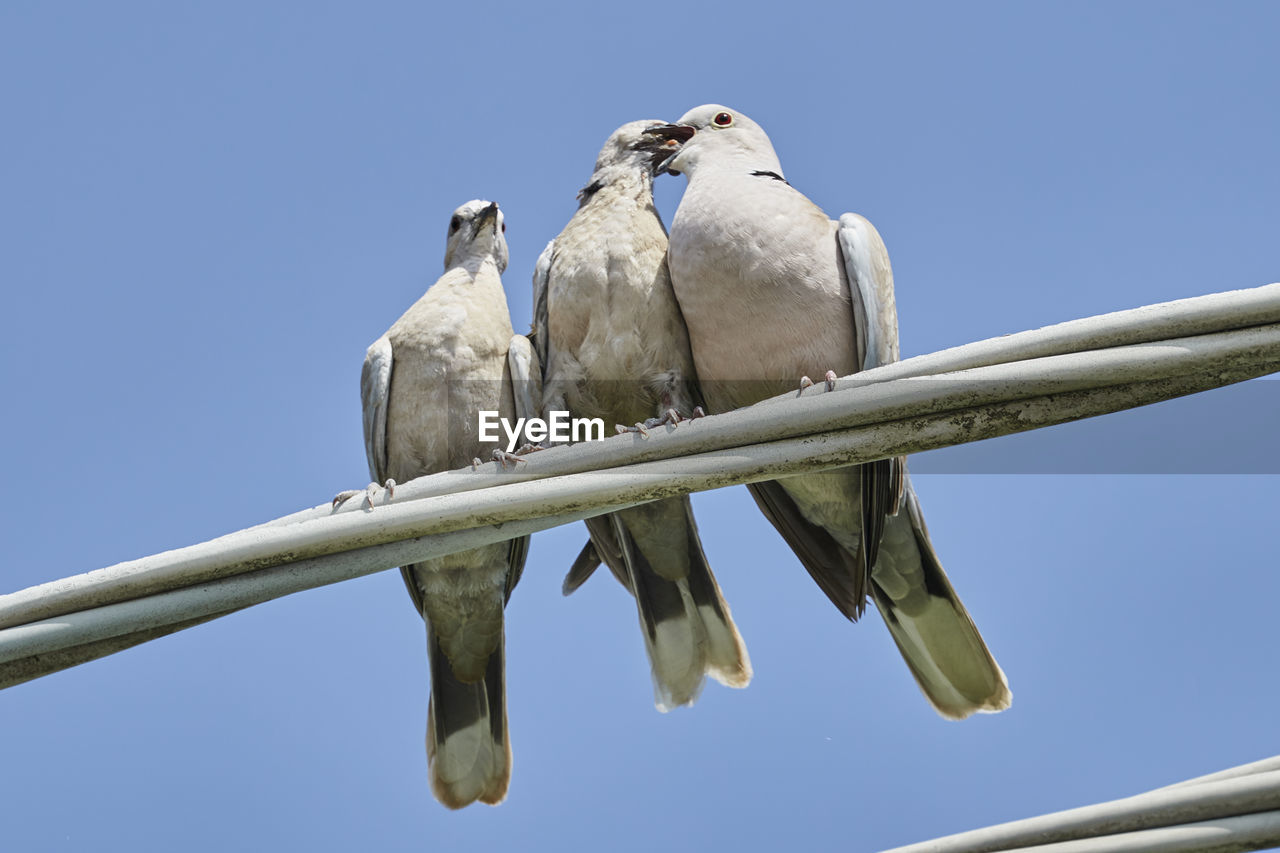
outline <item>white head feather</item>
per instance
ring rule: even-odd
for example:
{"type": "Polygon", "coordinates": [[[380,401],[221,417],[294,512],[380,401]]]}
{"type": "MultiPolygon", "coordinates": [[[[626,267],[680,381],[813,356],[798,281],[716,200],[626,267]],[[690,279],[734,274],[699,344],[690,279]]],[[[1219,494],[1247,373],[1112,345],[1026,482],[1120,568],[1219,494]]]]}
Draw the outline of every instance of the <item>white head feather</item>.
{"type": "Polygon", "coordinates": [[[678,153],[664,163],[665,170],[686,174],[691,178],[698,169],[743,168],[753,171],[768,171],[783,177],[780,164],[771,142],[763,129],[747,116],[730,108],[715,103],[694,108],[677,120],[676,125],[694,128],[695,134],[682,145],[678,153]]]}
{"type": "Polygon", "coordinates": [[[446,271],[452,268],[477,264],[492,257],[500,273],[506,270],[509,256],[507,244],[505,240],[503,216],[496,203],[483,200],[471,200],[455,210],[450,221],[444,265],[446,271]]]}

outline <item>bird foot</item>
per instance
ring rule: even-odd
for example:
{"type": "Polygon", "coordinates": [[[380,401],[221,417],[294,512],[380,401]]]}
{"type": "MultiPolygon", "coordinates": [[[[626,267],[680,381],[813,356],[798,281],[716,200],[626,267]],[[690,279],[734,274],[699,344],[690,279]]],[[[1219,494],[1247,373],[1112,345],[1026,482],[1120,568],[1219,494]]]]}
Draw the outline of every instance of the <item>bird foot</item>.
{"type": "Polygon", "coordinates": [[[374,508],[374,497],[380,488],[386,488],[388,501],[394,497],[395,480],[389,478],[382,487],[375,483],[370,483],[364,490],[347,490],[339,493],[332,499],[332,508],[337,509],[350,499],[361,494],[365,494],[365,501],[369,509],[374,508]]]}
{"type": "Polygon", "coordinates": [[[650,419],[646,421],[646,425],[651,428],[656,426],[669,425],[675,425],[683,422],[701,418],[706,416],[705,410],[700,406],[696,406],[688,417],[681,415],[679,411],[673,407],[667,408],[661,418],[650,419]]]}
{"type": "Polygon", "coordinates": [[[648,438],[648,430],[669,425],[673,426],[685,421],[705,417],[706,413],[701,406],[696,406],[689,417],[682,416],[677,409],[673,407],[667,408],[662,416],[647,419],[642,423],[638,423],[630,427],[619,424],[615,425],[616,433],[640,433],[643,437],[648,438]]]}
{"type": "Polygon", "coordinates": [[[514,467],[519,463],[528,461],[517,454],[498,449],[494,449],[492,458],[501,464],[504,470],[509,467],[514,467]]]}
{"type": "MultiPolygon", "coordinates": [[[[832,370],[827,370],[824,376],[825,391],[834,391],[836,386],[837,374],[832,370]]],[[[798,393],[798,397],[805,389],[814,385],[814,382],[806,374],[800,378],[798,393]]]]}
{"type": "Polygon", "coordinates": [[[335,510],[342,505],[348,500],[355,496],[364,492],[364,490],[345,490],[336,494],[332,501],[332,506],[335,510]]]}
{"type": "Polygon", "coordinates": [[[526,443],[514,451],[515,456],[524,456],[529,454],[547,449],[549,449],[542,444],[526,443]]]}

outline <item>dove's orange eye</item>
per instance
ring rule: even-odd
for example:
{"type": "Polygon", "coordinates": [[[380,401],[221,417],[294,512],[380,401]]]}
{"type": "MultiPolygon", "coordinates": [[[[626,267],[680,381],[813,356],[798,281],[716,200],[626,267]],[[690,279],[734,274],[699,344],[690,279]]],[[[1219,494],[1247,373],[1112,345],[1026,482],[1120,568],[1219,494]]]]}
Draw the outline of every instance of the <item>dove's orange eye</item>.
{"type": "Polygon", "coordinates": [[[733,123],[733,119],[732,115],[726,112],[720,112],[712,119],[715,125],[722,128],[731,126],[733,123]]]}
{"type": "Polygon", "coordinates": [[[460,228],[461,224],[461,220],[459,216],[456,215],[451,218],[449,230],[450,234],[454,233],[460,228]]]}

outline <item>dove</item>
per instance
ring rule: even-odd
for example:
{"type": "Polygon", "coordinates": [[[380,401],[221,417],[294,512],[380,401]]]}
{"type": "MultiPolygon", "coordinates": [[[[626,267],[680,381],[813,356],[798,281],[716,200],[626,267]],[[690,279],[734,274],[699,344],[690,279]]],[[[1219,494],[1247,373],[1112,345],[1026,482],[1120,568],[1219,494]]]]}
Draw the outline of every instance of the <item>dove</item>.
{"type": "MultiPolygon", "coordinates": [[[[667,123],[653,120],[625,123],[605,141],[590,179],[578,195],[579,209],[539,258],[534,278],[534,343],[543,369],[544,411],[567,411],[574,417],[598,417],[620,424],[637,423],[640,431],[700,414],[688,336],[675,299],[666,265],[667,234],[654,206],[652,192],[655,163],[671,153],[667,140],[646,132],[667,123]]],[[[731,687],[745,687],[753,674],[746,649],[704,553],[688,495],[649,503],[587,520],[591,541],[564,584],[566,595],[584,581],[602,558],[618,580],[634,595],[653,680],[656,706],[663,711],[695,702],[707,675],[731,687]]]]}
{"type": "MultiPolygon", "coordinates": [[[[696,373],[710,412],[725,412],[794,389],[797,378],[823,374],[830,391],[836,378],[898,359],[898,330],[891,269],[885,245],[869,220],[852,213],[835,222],[787,181],[766,132],[746,115],[722,105],[704,105],[650,135],[679,146],[657,169],[686,176],[687,184],[670,229],[669,264],[673,288],[688,329],[696,373]]],[[[942,569],[902,458],[751,485],[752,497],[826,595],[847,618],[857,620],[870,596],[922,692],[941,716],[951,719],[1008,708],[1012,698],[1004,675],[942,569]]]]}
{"type": "MultiPolygon", "coordinates": [[[[485,451],[478,437],[478,411],[498,412],[503,419],[534,414],[518,411],[538,373],[529,339],[514,334],[500,277],[509,262],[503,217],[496,203],[476,200],[460,206],[450,218],[443,274],[368,350],[360,378],[366,451],[372,479],[401,481],[468,465],[485,451]]],[[[413,603],[426,624],[430,682],[426,742],[431,790],[441,803],[455,810],[476,801],[497,805],[507,795],[512,759],[507,723],[504,662],[504,607],[523,570],[530,538],[523,537],[403,567],[402,574],[413,603]]]]}

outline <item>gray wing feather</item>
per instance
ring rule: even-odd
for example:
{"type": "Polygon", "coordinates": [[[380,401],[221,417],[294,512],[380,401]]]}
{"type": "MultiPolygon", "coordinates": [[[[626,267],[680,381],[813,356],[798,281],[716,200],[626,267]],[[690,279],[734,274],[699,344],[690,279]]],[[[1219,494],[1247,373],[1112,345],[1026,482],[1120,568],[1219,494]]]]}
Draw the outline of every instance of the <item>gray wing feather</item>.
{"type": "MultiPolygon", "coordinates": [[[[555,254],[555,239],[547,243],[536,264],[533,279],[534,320],[531,337],[534,354],[539,371],[546,371],[549,365],[549,277],[555,254]]],[[[590,539],[565,578],[562,588],[563,595],[569,595],[588,579],[602,560],[590,539]]],[[[611,537],[611,527],[607,522],[607,517],[597,519],[598,537],[611,537]]],[[[629,587],[624,568],[619,575],[620,555],[618,562],[609,562],[610,567],[625,586],[629,587]]],[[[541,405],[535,410],[530,412],[530,416],[542,416],[541,405]]],[[[539,385],[536,400],[542,400],[542,389],[539,385]]],[[[592,519],[587,519],[588,527],[592,527],[592,519]]],[[[540,378],[545,380],[545,376],[540,374],[540,378]]]]}
{"type": "Polygon", "coordinates": [[[392,366],[392,345],[388,336],[383,335],[368,348],[361,375],[361,391],[364,439],[371,480],[381,483],[386,481],[387,455],[386,425],[392,366]]]}
{"type": "MultiPolygon", "coordinates": [[[[847,213],[841,216],[838,225],[838,242],[850,288],[854,310],[857,345],[860,351],[860,371],[899,360],[898,328],[892,271],[886,246],[874,226],[859,214],[847,213]]],[[[862,481],[864,548],[868,568],[875,564],[882,535],[885,516],[896,514],[903,498],[902,477],[905,459],[878,461],[864,467],[862,481]]]]}
{"type": "Polygon", "coordinates": [[[532,337],[534,346],[542,371],[548,367],[549,332],[548,281],[554,255],[555,242],[553,238],[546,246],[537,261],[533,278],[533,294],[534,312],[532,337]]]}
{"type": "MultiPolygon", "coordinates": [[[[864,541],[871,541],[876,551],[888,516],[905,516],[912,532],[908,542],[896,537],[890,547],[894,564],[919,566],[920,577],[912,580],[907,599],[893,601],[873,575],[871,590],[887,626],[923,692],[942,716],[959,719],[977,711],[997,711],[1009,706],[1011,699],[1006,679],[946,576],[928,534],[920,506],[907,477],[905,456],[864,465],[862,482],[864,511],[864,541]]],[[[875,228],[864,217],[847,213],[839,219],[838,239],[852,293],[863,371],[899,359],[898,327],[892,274],[887,249],[875,228]]]]}
{"type": "Polygon", "coordinates": [[[887,249],[879,234],[869,221],[857,214],[847,213],[839,219],[838,240],[853,298],[858,344],[863,353],[860,371],[897,361],[899,357],[898,328],[893,280],[887,249]]]}
{"type": "Polygon", "coordinates": [[[526,419],[540,416],[541,387],[542,383],[540,360],[530,340],[525,335],[516,334],[511,338],[507,357],[515,403],[517,417],[526,419]]]}
{"type": "Polygon", "coordinates": [[[588,579],[601,564],[601,559],[593,541],[589,538],[564,579],[562,583],[562,594],[566,596],[570,595],[588,579]]]}
{"type": "MultiPolygon", "coordinates": [[[[541,393],[541,370],[538,357],[530,340],[525,335],[515,334],[510,340],[507,358],[517,417],[526,419],[539,416],[541,393]]],[[[523,571],[529,548],[530,538],[526,536],[511,540],[508,561],[509,570],[507,575],[504,600],[508,600],[523,571]]]]}
{"type": "Polygon", "coordinates": [[[856,621],[865,610],[868,573],[866,563],[858,563],[858,556],[850,552],[837,542],[826,529],[809,521],[777,480],[748,484],[747,488],[761,511],[793,550],[814,581],[846,618],[856,621]]]}

